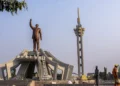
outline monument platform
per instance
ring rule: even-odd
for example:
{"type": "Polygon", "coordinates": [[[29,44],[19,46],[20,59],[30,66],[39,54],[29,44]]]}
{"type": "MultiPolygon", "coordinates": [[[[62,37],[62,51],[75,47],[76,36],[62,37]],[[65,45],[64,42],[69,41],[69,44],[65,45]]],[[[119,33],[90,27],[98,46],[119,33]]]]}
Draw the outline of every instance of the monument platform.
{"type": "Polygon", "coordinates": [[[44,51],[41,49],[40,48],[40,52],[36,52],[25,50],[24,50],[18,55],[13,59],[12,60],[7,62],[3,64],[0,64],[0,80],[21,80],[28,79],[35,80],[66,80],[71,79],[72,74],[73,70],[73,66],[60,61],[49,52],[48,51],[44,51]],[[58,70],[60,70],[63,72],[59,75],[59,79],[58,78],[58,70]],[[14,71],[16,70],[19,65],[21,67],[19,68],[17,73],[14,71]],[[36,66],[37,73],[36,74],[34,73],[35,69],[36,66]],[[6,75],[4,71],[6,70],[6,75]]]}

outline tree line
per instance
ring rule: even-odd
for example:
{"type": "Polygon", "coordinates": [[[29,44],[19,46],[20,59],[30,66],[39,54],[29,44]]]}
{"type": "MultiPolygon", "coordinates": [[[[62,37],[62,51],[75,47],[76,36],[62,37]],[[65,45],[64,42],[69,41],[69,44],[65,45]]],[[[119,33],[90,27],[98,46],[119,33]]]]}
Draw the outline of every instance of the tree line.
{"type": "Polygon", "coordinates": [[[22,11],[21,10],[23,9],[27,9],[27,2],[26,4],[25,0],[21,1],[15,0],[0,0],[0,12],[7,11],[7,12],[11,12],[12,16],[14,12],[15,13],[17,14],[18,10],[22,11]]]}

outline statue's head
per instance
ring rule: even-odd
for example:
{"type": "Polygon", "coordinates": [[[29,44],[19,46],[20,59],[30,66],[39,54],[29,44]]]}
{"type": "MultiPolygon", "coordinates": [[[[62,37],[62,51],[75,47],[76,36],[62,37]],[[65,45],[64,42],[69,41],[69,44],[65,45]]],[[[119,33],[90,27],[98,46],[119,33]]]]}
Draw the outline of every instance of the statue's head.
{"type": "Polygon", "coordinates": [[[36,28],[40,27],[38,26],[40,25],[36,24],[36,28]]]}

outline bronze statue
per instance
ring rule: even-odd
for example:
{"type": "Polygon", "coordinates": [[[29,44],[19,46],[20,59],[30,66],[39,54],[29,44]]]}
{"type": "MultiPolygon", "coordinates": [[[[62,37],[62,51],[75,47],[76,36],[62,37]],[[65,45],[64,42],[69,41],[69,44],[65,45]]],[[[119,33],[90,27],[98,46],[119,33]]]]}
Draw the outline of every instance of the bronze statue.
{"type": "Polygon", "coordinates": [[[36,46],[37,44],[37,49],[38,51],[40,47],[39,44],[39,39],[43,40],[42,39],[42,36],[41,29],[40,29],[38,24],[37,23],[35,27],[32,26],[32,19],[30,19],[30,26],[33,31],[32,37],[33,41],[33,51],[36,51],[36,46]]]}

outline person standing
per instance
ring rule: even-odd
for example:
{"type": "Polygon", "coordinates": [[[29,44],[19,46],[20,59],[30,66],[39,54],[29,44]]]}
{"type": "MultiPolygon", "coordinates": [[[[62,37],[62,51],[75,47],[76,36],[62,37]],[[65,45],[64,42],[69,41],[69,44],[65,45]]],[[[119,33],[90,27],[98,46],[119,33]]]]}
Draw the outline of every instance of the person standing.
{"type": "Polygon", "coordinates": [[[99,73],[98,66],[96,66],[95,71],[95,77],[96,85],[98,86],[99,82],[99,73]]]}
{"type": "Polygon", "coordinates": [[[113,76],[115,81],[115,86],[117,86],[118,82],[118,65],[116,65],[118,64],[114,65],[114,67],[112,71],[113,76]]]}

